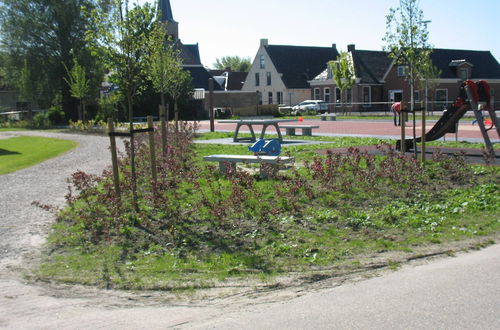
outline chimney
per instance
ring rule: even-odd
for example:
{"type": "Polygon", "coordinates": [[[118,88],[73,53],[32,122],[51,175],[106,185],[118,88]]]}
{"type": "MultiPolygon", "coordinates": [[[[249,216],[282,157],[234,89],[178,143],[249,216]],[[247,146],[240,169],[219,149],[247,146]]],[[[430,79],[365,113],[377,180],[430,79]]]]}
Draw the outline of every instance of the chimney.
{"type": "Polygon", "coordinates": [[[336,49],[336,43],[332,43],[332,48],[335,49],[336,49]]]}
{"type": "Polygon", "coordinates": [[[268,46],[268,39],[260,39],[260,45],[263,46],[268,46]]]}
{"type": "Polygon", "coordinates": [[[347,45],[347,48],[348,52],[352,52],[355,51],[355,46],[354,44],[351,44],[347,45]]]}

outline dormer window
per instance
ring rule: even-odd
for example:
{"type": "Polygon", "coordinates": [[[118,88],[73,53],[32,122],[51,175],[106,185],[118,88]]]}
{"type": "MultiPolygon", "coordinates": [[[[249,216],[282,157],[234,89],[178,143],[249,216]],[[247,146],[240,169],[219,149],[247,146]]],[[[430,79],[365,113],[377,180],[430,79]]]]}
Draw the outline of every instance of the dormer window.
{"type": "Polygon", "coordinates": [[[397,69],[397,75],[398,77],[402,77],[406,76],[407,71],[407,67],[405,66],[398,66],[397,69]]]}
{"type": "Polygon", "coordinates": [[[466,68],[463,68],[459,69],[459,78],[464,81],[468,79],[469,79],[469,70],[466,68]]]}
{"type": "Polygon", "coordinates": [[[454,70],[457,76],[460,80],[464,81],[471,78],[472,74],[471,74],[473,66],[474,65],[464,59],[460,59],[458,60],[453,60],[449,63],[449,67],[453,70],[454,70]]]}

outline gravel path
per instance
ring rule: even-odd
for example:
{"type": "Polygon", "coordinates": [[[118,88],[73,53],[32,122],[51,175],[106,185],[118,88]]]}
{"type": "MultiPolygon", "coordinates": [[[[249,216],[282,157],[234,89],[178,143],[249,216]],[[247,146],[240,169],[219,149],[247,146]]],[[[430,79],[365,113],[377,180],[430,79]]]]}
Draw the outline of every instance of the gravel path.
{"type": "Polygon", "coordinates": [[[1,189],[0,208],[2,212],[0,219],[0,275],[8,268],[18,266],[23,258],[29,260],[36,254],[43,242],[50,224],[53,220],[52,214],[30,204],[35,201],[45,204],[60,207],[65,203],[64,197],[67,191],[67,184],[66,180],[75,170],[80,170],[94,174],[99,174],[110,164],[109,139],[101,136],[82,135],[61,133],[35,132],[21,132],[0,132],[0,138],[6,138],[24,135],[31,135],[69,139],[79,143],[78,147],[58,157],[46,161],[38,165],[8,174],[0,176],[0,185],[1,189]]]}

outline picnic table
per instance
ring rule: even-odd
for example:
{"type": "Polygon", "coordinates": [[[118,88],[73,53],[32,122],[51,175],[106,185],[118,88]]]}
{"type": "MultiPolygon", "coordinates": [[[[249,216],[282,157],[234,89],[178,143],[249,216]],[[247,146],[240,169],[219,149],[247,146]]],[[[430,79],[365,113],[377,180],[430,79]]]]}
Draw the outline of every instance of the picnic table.
{"type": "Polygon", "coordinates": [[[279,123],[288,122],[295,122],[295,119],[242,119],[238,120],[219,120],[218,123],[237,123],[233,139],[234,142],[245,141],[252,142],[256,142],[256,137],[253,129],[253,125],[262,125],[262,130],[260,135],[260,139],[263,139],[267,128],[270,126],[276,127],[275,128],[281,143],[283,140],[281,132],[280,133],[279,123]],[[253,137],[247,138],[238,137],[239,131],[242,125],[248,126],[248,127],[252,136],[253,137]]]}

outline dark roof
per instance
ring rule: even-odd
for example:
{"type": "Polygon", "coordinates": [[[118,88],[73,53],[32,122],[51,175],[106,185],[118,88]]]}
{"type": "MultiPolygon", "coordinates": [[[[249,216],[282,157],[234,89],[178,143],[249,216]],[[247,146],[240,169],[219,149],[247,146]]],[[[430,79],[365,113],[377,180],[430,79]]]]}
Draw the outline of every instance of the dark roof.
{"type": "Polygon", "coordinates": [[[161,19],[160,17],[161,22],[175,22],[173,18],[172,10],[171,8],[170,1],[168,0],[160,0],[158,4],[158,10],[161,11],[161,19]]]}
{"type": "Polygon", "coordinates": [[[248,72],[228,72],[228,79],[226,89],[229,90],[241,90],[248,74],[248,72]]]}
{"type": "Polygon", "coordinates": [[[454,60],[464,60],[473,65],[471,79],[500,79],[500,65],[489,51],[462,50],[448,49],[433,49],[431,56],[434,65],[441,70],[441,78],[451,78],[453,79],[457,78],[456,67],[450,66],[450,63],[454,60]]]}
{"type": "Polygon", "coordinates": [[[201,65],[201,61],[199,51],[198,44],[194,44],[186,45],[182,44],[181,52],[180,54],[184,65],[201,65]]]}
{"type": "Polygon", "coordinates": [[[275,66],[278,72],[282,74],[282,80],[287,88],[310,88],[308,81],[313,79],[324,70],[326,63],[337,58],[339,54],[335,47],[315,47],[295,46],[269,45],[265,47],[271,60],[275,66]]]}
{"type": "Polygon", "coordinates": [[[382,81],[385,74],[389,68],[393,60],[389,57],[387,52],[382,51],[358,50],[351,51],[355,68],[356,77],[360,79],[360,83],[365,84],[380,84],[382,81]]]}
{"type": "MultiPolygon", "coordinates": [[[[213,78],[212,77],[209,73],[204,67],[200,66],[185,66],[184,69],[190,73],[192,78],[192,82],[193,88],[204,88],[205,90],[209,90],[209,83],[208,85],[209,78],[213,78]]],[[[214,90],[219,91],[217,90],[222,90],[218,83],[214,83],[214,90]]]]}

